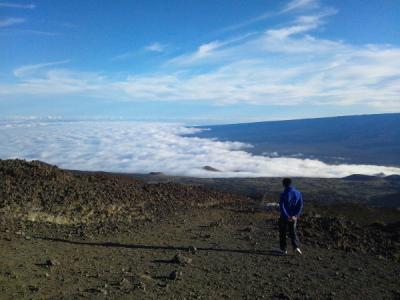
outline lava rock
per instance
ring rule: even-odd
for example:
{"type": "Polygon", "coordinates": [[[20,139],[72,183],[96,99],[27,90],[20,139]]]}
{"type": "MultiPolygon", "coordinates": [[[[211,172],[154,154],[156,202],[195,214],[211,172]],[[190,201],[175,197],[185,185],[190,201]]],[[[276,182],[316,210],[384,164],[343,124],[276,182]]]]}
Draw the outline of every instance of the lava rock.
{"type": "Polygon", "coordinates": [[[183,275],[182,271],[176,270],[175,270],[171,272],[169,276],[169,279],[172,280],[182,280],[183,275]]]}
{"type": "Polygon", "coordinates": [[[48,259],[47,261],[46,259],[45,265],[49,267],[57,266],[60,265],[59,261],[55,259],[48,259]]]}
{"type": "Polygon", "coordinates": [[[192,263],[192,259],[184,256],[180,254],[176,254],[172,260],[172,262],[177,264],[184,265],[188,265],[192,263]]]}
{"type": "Polygon", "coordinates": [[[188,252],[193,253],[191,254],[195,254],[198,250],[195,246],[189,246],[188,248],[188,252]]]}

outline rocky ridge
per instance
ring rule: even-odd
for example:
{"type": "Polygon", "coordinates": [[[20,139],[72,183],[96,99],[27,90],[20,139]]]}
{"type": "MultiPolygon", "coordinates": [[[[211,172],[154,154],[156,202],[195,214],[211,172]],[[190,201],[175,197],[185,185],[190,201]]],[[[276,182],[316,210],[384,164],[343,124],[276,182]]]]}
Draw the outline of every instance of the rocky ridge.
{"type": "Polygon", "coordinates": [[[134,221],[152,221],[192,207],[201,207],[236,206],[251,202],[249,198],[211,190],[195,186],[185,186],[175,183],[163,183],[149,184],[135,179],[109,175],[101,173],[89,174],[66,171],[39,161],[28,162],[21,160],[0,160],[0,213],[7,219],[36,222],[44,222],[61,225],[76,226],[84,225],[86,226],[95,225],[103,230],[109,230],[131,225],[134,221]]]}

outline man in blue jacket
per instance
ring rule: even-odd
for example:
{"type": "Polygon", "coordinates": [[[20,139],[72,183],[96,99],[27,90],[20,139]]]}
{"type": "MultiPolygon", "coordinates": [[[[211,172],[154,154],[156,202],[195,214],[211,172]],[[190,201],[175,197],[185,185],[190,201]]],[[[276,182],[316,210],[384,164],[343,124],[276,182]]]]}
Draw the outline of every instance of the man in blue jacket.
{"type": "Polygon", "coordinates": [[[282,252],[282,254],[287,254],[286,234],[287,230],[288,230],[292,245],[295,253],[301,255],[302,253],[299,247],[299,241],[296,230],[297,222],[300,215],[303,209],[303,201],[301,193],[293,187],[292,187],[290,178],[284,178],[282,182],[284,189],[280,196],[280,217],[279,221],[280,243],[280,249],[282,252]]]}

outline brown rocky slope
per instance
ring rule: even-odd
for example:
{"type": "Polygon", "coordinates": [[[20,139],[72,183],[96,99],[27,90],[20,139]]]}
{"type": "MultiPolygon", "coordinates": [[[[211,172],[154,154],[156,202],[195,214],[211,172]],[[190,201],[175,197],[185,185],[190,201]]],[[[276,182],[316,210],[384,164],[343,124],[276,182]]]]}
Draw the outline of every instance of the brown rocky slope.
{"type": "Polygon", "coordinates": [[[211,190],[194,186],[184,186],[174,183],[168,183],[148,184],[141,181],[120,176],[112,176],[100,173],[90,174],[78,174],[38,161],[27,162],[23,160],[0,160],[0,214],[6,219],[40,222],[70,226],[94,226],[102,231],[113,230],[129,226],[138,221],[152,221],[191,207],[234,206],[252,203],[252,201],[246,197],[211,190]]]}

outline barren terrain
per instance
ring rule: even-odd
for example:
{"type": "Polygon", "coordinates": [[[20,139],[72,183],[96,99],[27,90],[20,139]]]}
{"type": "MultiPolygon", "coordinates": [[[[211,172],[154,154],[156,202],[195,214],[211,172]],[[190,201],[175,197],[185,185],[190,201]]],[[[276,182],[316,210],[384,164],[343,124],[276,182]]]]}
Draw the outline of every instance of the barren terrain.
{"type": "MultiPolygon", "coordinates": [[[[294,256],[291,252],[286,256],[279,255],[276,250],[278,242],[277,213],[261,209],[262,205],[253,199],[194,186],[184,186],[174,183],[147,184],[138,180],[110,175],[76,174],[37,162],[31,163],[20,161],[0,161],[0,213],[0,299],[7,299],[263,299],[396,299],[400,298],[399,261],[399,212],[370,208],[369,214],[360,208],[360,214],[366,213],[369,217],[363,222],[362,214],[356,221],[350,214],[342,214],[339,207],[322,208],[310,205],[301,219],[299,228],[304,256],[294,256]],[[371,220],[374,214],[378,216],[379,221],[371,220]]],[[[353,216],[358,210],[353,207],[353,216]]]]}

